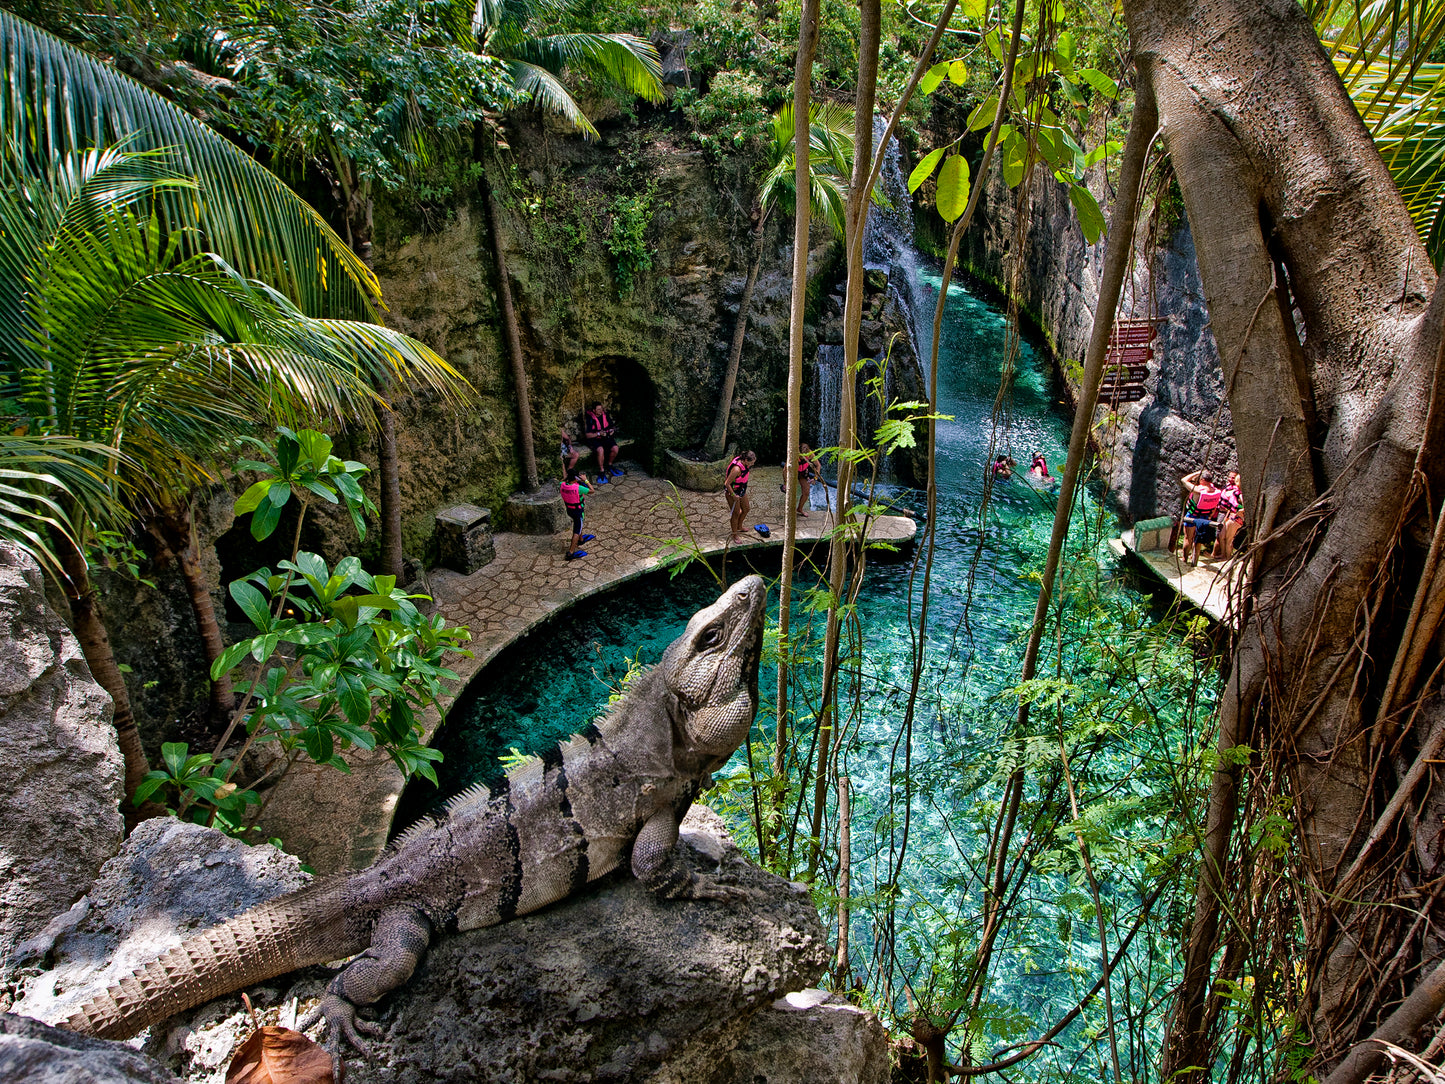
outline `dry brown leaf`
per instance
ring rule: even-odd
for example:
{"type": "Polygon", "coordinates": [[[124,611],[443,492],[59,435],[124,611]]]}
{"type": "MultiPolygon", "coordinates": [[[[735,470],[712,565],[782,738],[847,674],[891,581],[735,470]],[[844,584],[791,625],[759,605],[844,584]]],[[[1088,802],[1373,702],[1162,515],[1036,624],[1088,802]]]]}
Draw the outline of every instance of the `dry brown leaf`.
{"type": "Polygon", "coordinates": [[[225,1084],[334,1084],[331,1057],[323,1048],[298,1031],[278,1026],[266,1026],[258,1029],[236,1052],[227,1071],[225,1084]]]}

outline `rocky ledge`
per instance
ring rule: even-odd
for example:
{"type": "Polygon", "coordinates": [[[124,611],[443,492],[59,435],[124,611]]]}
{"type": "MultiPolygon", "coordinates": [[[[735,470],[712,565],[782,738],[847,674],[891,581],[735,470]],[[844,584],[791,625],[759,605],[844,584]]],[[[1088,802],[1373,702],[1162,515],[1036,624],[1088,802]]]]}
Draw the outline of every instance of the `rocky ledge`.
{"type": "MultiPolygon", "coordinates": [[[[383,1031],[369,1059],[349,1057],[347,1079],[354,1084],[479,1080],[516,1081],[631,1081],[735,1084],[813,1080],[817,1065],[829,1065],[828,1079],[871,1084],[888,1079],[887,1036],[874,1017],[810,987],[828,958],[824,932],[807,892],[748,863],[713,812],[696,807],[683,824],[684,839],[692,866],[749,891],[743,903],[659,902],[630,877],[620,873],[554,908],[501,926],[438,939],[409,984],[384,1001],[375,1016],[383,1031]]],[[[26,970],[15,982],[24,996],[14,1008],[54,1022],[114,977],[105,961],[121,956],[132,962],[142,937],[152,951],[162,951],[196,926],[217,921],[297,883],[288,859],[265,847],[244,848],[206,829],[164,821],[141,826],[92,887],[90,912],[55,945],[49,971],[26,970]],[[143,870],[185,870],[150,887],[136,880],[143,870]],[[196,861],[199,847],[214,847],[214,861],[196,861]]],[[[233,1050],[251,1030],[237,992],[153,1028],[144,1045],[158,1080],[173,1071],[194,1084],[222,1080],[233,1050]]],[[[313,967],[248,991],[265,1023],[288,1022],[314,1004],[332,972],[313,967]]],[[[6,1019],[0,1034],[0,1064],[24,1042],[29,1064],[40,1064],[45,1030],[6,1019]]],[[[55,1058],[75,1057],[72,1044],[55,1046],[55,1058]]]]}

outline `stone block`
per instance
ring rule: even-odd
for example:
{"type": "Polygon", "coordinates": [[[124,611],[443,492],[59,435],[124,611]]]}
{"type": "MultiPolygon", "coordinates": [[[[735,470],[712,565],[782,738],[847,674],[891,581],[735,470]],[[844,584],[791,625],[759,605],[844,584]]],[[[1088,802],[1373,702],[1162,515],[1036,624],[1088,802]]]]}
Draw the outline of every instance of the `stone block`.
{"type": "Polygon", "coordinates": [[[688,453],[667,449],[662,465],[663,476],[680,488],[700,492],[721,492],[729,463],[736,450],[730,445],[723,459],[711,461],[694,460],[688,453]]]}
{"type": "Polygon", "coordinates": [[[507,529],[523,535],[552,535],[570,529],[570,521],[559,493],[554,490],[544,490],[536,494],[515,493],[508,500],[505,512],[507,529]]]}
{"type": "Polygon", "coordinates": [[[437,513],[435,518],[438,553],[438,563],[444,567],[469,576],[496,558],[488,510],[471,505],[458,505],[437,513]]]}

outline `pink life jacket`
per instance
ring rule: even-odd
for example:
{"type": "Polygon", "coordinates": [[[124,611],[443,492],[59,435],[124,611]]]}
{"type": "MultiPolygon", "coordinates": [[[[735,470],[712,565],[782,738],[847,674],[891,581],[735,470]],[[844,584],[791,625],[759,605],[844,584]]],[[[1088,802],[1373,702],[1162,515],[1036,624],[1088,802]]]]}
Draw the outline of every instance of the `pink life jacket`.
{"type": "Polygon", "coordinates": [[[563,482],[560,487],[560,494],[568,510],[580,510],[583,506],[580,483],[575,482],[563,482]]]}

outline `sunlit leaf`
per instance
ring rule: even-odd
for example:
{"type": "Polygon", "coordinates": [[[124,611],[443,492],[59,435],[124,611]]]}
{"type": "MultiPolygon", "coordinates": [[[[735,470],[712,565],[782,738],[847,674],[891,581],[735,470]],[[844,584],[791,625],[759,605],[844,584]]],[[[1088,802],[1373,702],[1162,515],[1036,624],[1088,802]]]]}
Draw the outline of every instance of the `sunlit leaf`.
{"type": "Polygon", "coordinates": [[[909,192],[915,192],[932,174],[942,160],[948,149],[947,147],[940,147],[929,153],[913,170],[910,174],[907,184],[909,192]]]}
{"type": "Polygon", "coordinates": [[[940,215],[948,222],[953,222],[961,216],[967,205],[970,189],[970,173],[968,163],[962,155],[954,154],[945,160],[939,173],[937,189],[937,205],[940,215]]]}

